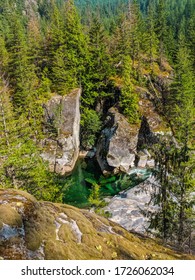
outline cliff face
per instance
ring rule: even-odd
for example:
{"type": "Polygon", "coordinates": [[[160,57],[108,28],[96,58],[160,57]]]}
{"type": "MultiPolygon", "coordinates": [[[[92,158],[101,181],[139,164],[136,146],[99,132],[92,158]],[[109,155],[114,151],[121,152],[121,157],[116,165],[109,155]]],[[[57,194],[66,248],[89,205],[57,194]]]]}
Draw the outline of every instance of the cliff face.
{"type": "Polygon", "coordinates": [[[81,89],[76,89],[69,94],[65,96],[56,95],[44,106],[45,110],[45,125],[44,129],[47,137],[43,142],[44,150],[42,157],[49,162],[50,170],[62,175],[71,172],[74,167],[76,161],[78,157],[79,152],[79,148],[80,118],[80,101],[81,89]]]}
{"type": "Polygon", "coordinates": [[[71,206],[46,202],[38,202],[30,195],[22,191],[10,190],[0,190],[0,259],[36,259],[40,260],[57,259],[81,259],[85,260],[90,259],[188,259],[193,257],[179,254],[167,248],[161,246],[150,239],[143,239],[132,234],[116,224],[86,210],[80,210],[71,206]]]}
{"type": "Polygon", "coordinates": [[[117,173],[121,171],[126,173],[130,173],[132,168],[135,166],[142,168],[153,168],[155,164],[150,154],[147,150],[149,148],[159,140],[159,135],[165,132],[166,130],[165,124],[160,116],[156,111],[154,106],[146,93],[142,93],[139,104],[142,119],[140,123],[136,124],[130,124],[124,116],[114,107],[110,108],[107,114],[104,128],[98,141],[96,154],[99,165],[104,173],[111,172],[117,173]]]}
{"type": "Polygon", "coordinates": [[[134,125],[130,125],[124,116],[119,113],[117,109],[111,108],[108,112],[107,119],[107,123],[106,127],[102,132],[97,147],[97,159],[102,170],[103,171],[110,168],[115,172],[120,171],[128,172],[130,168],[134,166],[135,157],[138,139],[139,126],[134,125]]]}

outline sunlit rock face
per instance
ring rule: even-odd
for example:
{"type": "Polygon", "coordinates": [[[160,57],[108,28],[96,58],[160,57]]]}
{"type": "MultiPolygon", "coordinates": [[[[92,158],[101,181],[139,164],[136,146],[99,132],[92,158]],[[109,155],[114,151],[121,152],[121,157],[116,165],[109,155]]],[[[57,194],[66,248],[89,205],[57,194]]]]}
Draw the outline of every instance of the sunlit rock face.
{"type": "Polygon", "coordinates": [[[93,213],[91,213],[87,210],[81,210],[71,206],[46,202],[38,202],[30,195],[25,192],[10,189],[8,190],[0,190],[0,259],[13,260],[19,259],[46,260],[50,259],[73,260],[106,259],[183,259],[192,257],[176,253],[167,248],[161,246],[150,239],[149,240],[143,239],[127,231],[115,223],[93,213]]]}
{"type": "MultiPolygon", "coordinates": [[[[111,214],[111,220],[119,224],[128,230],[135,231],[140,233],[145,234],[150,224],[149,220],[150,214],[158,211],[159,207],[152,202],[152,197],[158,194],[159,190],[159,183],[155,179],[155,178],[151,176],[145,181],[141,183],[135,187],[128,190],[122,192],[111,199],[110,200],[107,207],[104,209],[111,214]]],[[[143,170],[136,169],[133,171],[138,173],[143,170]]]]}
{"type": "Polygon", "coordinates": [[[155,108],[153,101],[148,92],[140,92],[140,99],[139,103],[140,115],[140,123],[134,124],[130,124],[126,118],[119,112],[117,108],[113,107],[109,109],[104,124],[104,128],[98,141],[96,156],[101,169],[105,173],[116,173],[122,171],[122,172],[129,173],[131,169],[135,167],[144,168],[154,168],[155,163],[149,151],[152,149],[153,145],[160,142],[163,135],[166,140],[166,135],[172,138],[172,135],[169,127],[158,113],[155,108]]]}
{"type": "Polygon", "coordinates": [[[117,108],[111,108],[108,113],[106,126],[102,133],[97,146],[97,159],[102,171],[110,170],[116,172],[121,171],[128,172],[130,168],[134,167],[135,162],[135,158],[137,146],[139,129],[139,126],[135,125],[130,125],[124,116],[118,112],[117,108]]]}
{"type": "Polygon", "coordinates": [[[77,160],[79,153],[79,148],[80,140],[79,142],[80,126],[80,100],[81,90],[77,89],[65,96],[61,96],[57,95],[52,98],[44,107],[45,113],[45,123],[44,130],[47,136],[43,143],[44,152],[42,154],[43,159],[49,162],[50,170],[62,175],[66,173],[70,173],[73,169],[77,160]]]}

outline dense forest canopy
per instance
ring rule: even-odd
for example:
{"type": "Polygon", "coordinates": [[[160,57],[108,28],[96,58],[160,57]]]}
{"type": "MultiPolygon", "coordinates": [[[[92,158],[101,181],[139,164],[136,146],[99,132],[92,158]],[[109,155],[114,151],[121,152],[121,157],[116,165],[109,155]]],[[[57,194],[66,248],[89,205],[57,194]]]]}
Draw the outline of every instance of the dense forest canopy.
{"type": "Polygon", "coordinates": [[[141,122],[141,114],[139,106],[140,91],[153,92],[156,109],[170,127],[177,145],[166,143],[155,151],[158,168],[158,178],[162,185],[162,191],[157,199],[163,208],[158,221],[154,218],[154,226],[159,228],[165,241],[176,230],[180,245],[185,237],[182,233],[184,229],[193,223],[193,204],[188,196],[194,189],[195,101],[195,0],[93,0],[0,0],[0,186],[4,188],[12,187],[27,190],[38,198],[53,201],[62,201],[62,191],[68,186],[65,179],[48,171],[47,165],[41,157],[42,148],[40,144],[44,138],[43,123],[43,106],[54,94],[65,95],[75,88],[82,87],[81,106],[81,148],[88,150],[96,145],[97,138],[104,124],[105,114],[110,107],[115,106],[127,119],[129,123],[135,126],[141,122]],[[171,198],[170,193],[174,193],[177,204],[171,198]],[[173,224],[178,224],[177,228],[172,228],[173,224]]]}

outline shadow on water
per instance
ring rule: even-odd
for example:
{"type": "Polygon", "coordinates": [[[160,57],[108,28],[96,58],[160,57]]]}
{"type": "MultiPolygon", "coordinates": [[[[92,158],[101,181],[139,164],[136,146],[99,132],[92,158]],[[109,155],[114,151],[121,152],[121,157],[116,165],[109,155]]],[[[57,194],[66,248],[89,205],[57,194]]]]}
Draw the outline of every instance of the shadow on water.
{"type": "Polygon", "coordinates": [[[102,198],[104,197],[113,196],[126,189],[132,188],[149,177],[151,175],[152,171],[148,169],[133,169],[130,175],[125,174],[121,174],[106,176],[103,175],[99,166],[95,159],[79,159],[71,175],[66,178],[70,181],[70,186],[64,193],[64,197],[63,202],[67,204],[73,205],[82,208],[89,207],[88,199],[93,185],[98,184],[100,187],[100,194],[102,198]]]}

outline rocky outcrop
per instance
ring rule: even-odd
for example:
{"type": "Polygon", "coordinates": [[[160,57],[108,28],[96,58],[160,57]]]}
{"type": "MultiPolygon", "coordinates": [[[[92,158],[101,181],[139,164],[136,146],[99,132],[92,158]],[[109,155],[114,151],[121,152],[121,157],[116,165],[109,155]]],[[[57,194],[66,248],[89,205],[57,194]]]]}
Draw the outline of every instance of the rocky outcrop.
{"type": "Polygon", "coordinates": [[[192,256],[182,255],[160,245],[150,239],[142,238],[130,233],[115,223],[86,210],[81,210],[71,206],[46,202],[38,202],[30,195],[24,192],[11,189],[9,190],[0,190],[0,259],[11,260],[21,259],[38,260],[54,260],[58,259],[65,260],[116,259],[184,259],[193,258],[192,256]]]}
{"type": "Polygon", "coordinates": [[[149,213],[153,212],[158,210],[158,206],[155,206],[151,201],[153,196],[158,193],[159,188],[159,184],[156,182],[154,177],[150,177],[145,181],[141,183],[135,187],[128,190],[122,192],[111,199],[110,200],[108,206],[106,206],[105,211],[108,211],[111,215],[111,220],[119,224],[128,230],[132,230],[144,234],[148,228],[149,224],[149,213]]]}
{"type": "Polygon", "coordinates": [[[145,89],[141,88],[136,88],[139,93],[140,98],[139,103],[139,109],[142,116],[141,126],[140,127],[138,139],[138,150],[143,149],[143,147],[151,147],[151,146],[159,141],[159,135],[168,133],[170,134],[170,128],[162,117],[157,110],[157,104],[155,103],[158,98],[145,89]]]}
{"type": "Polygon", "coordinates": [[[44,151],[42,154],[43,159],[49,162],[50,171],[54,171],[59,174],[63,174],[71,172],[75,164],[78,157],[79,151],[79,144],[80,122],[80,98],[81,90],[77,89],[65,96],[61,96],[57,95],[52,98],[44,107],[45,111],[45,125],[44,129],[47,137],[43,142],[44,151]]]}
{"type": "Polygon", "coordinates": [[[138,159],[137,163],[137,167],[140,168],[154,168],[155,166],[155,161],[152,157],[150,153],[149,153],[147,149],[142,149],[144,150],[140,150],[137,155],[137,159],[138,159]]]}
{"type": "Polygon", "coordinates": [[[103,131],[97,145],[97,150],[96,157],[97,155],[97,160],[103,172],[107,170],[107,171],[111,171],[116,172],[121,171],[128,172],[134,165],[138,139],[139,126],[135,125],[130,125],[124,116],[120,114],[116,108],[111,108],[108,112],[106,122],[106,126],[103,131]]]}
{"type": "Polygon", "coordinates": [[[108,112],[104,127],[97,145],[97,152],[96,154],[99,165],[104,173],[122,171],[128,174],[134,166],[141,168],[154,168],[155,164],[154,160],[148,151],[152,148],[153,145],[161,141],[162,135],[165,139],[167,136],[172,137],[171,131],[169,126],[160,114],[156,108],[158,107],[155,102],[156,102],[157,96],[155,96],[145,88],[136,87],[136,91],[139,95],[139,109],[141,117],[141,124],[131,125],[123,115],[119,113],[117,109],[113,107],[108,110],[108,112]]]}

